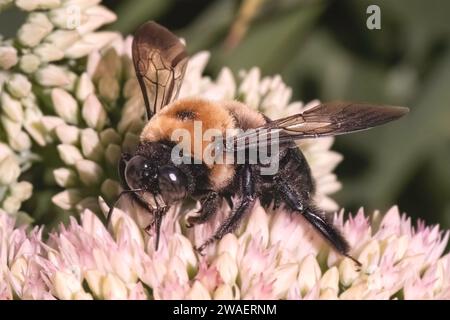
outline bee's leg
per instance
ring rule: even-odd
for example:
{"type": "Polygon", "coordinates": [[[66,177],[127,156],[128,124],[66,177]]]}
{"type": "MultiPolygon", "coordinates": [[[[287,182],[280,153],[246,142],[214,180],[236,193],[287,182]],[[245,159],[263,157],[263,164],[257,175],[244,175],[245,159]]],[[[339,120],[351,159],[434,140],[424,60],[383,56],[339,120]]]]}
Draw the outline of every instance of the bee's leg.
{"type": "Polygon", "coordinates": [[[214,235],[204,242],[201,246],[196,249],[201,252],[210,244],[217,240],[220,240],[224,235],[233,231],[238,225],[244,215],[250,211],[253,207],[256,199],[255,194],[254,183],[250,166],[246,166],[243,170],[243,174],[241,179],[241,183],[242,197],[240,201],[237,205],[235,210],[231,214],[218,228],[215,232],[214,235]]]}
{"type": "Polygon", "coordinates": [[[306,201],[302,201],[298,194],[289,184],[289,183],[281,179],[277,179],[278,189],[280,195],[289,208],[297,212],[301,213],[306,220],[330,243],[335,250],[344,256],[349,258],[355,262],[360,267],[361,263],[351,256],[349,254],[350,246],[339,231],[334,227],[332,222],[326,216],[326,215],[313,205],[309,199],[306,201]]]}
{"type": "Polygon", "coordinates": [[[201,209],[197,212],[200,214],[196,216],[192,216],[187,219],[187,226],[188,228],[192,227],[196,224],[201,224],[205,222],[215,214],[219,207],[221,202],[221,198],[218,193],[214,191],[209,191],[201,202],[201,209]]]}

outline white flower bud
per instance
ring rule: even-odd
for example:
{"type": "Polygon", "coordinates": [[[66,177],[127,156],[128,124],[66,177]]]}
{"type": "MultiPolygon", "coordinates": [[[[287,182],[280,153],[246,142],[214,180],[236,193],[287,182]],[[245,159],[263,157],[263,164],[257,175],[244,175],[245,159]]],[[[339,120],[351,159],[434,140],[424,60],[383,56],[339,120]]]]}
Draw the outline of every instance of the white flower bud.
{"type": "Polygon", "coordinates": [[[31,91],[32,86],[30,82],[24,75],[20,74],[13,74],[6,84],[8,90],[11,94],[12,95],[17,98],[23,98],[29,95],[31,91]]]}
{"type": "Polygon", "coordinates": [[[105,157],[108,163],[112,166],[116,166],[121,156],[121,147],[115,144],[109,144],[105,151],[105,157]]]}
{"type": "Polygon", "coordinates": [[[32,194],[32,190],[33,188],[32,184],[26,181],[22,181],[11,185],[10,190],[11,196],[12,196],[16,198],[21,201],[24,201],[30,198],[32,194]]]}
{"type": "Polygon", "coordinates": [[[0,185],[9,185],[16,181],[19,176],[21,172],[18,162],[16,160],[14,155],[9,155],[0,161],[0,185]]]}
{"type": "Polygon", "coordinates": [[[54,293],[59,299],[64,300],[71,300],[77,292],[82,291],[82,287],[80,281],[72,274],[60,271],[56,271],[56,273],[52,275],[52,280],[54,293]]]}
{"type": "Polygon", "coordinates": [[[73,30],[56,30],[48,36],[47,35],[46,41],[54,45],[60,49],[64,51],[80,39],[80,36],[78,32],[73,30]]]}
{"type": "MultiPolygon", "coordinates": [[[[36,107],[27,107],[24,105],[26,107],[25,112],[25,117],[24,121],[23,126],[28,133],[40,146],[44,146],[46,144],[45,129],[43,126],[41,121],[42,113],[40,109],[36,107]]],[[[24,104],[24,99],[22,101],[24,104]]]]}
{"type": "Polygon", "coordinates": [[[110,144],[115,144],[119,145],[121,142],[121,138],[119,134],[112,128],[108,128],[99,133],[101,143],[105,146],[107,146],[110,144]]]}
{"type": "Polygon", "coordinates": [[[200,281],[196,280],[193,284],[192,287],[187,294],[187,298],[191,300],[209,300],[212,298],[211,297],[207,289],[202,285],[200,281]]]}
{"type": "Polygon", "coordinates": [[[0,100],[0,104],[4,113],[12,120],[19,123],[22,122],[23,118],[23,109],[21,104],[19,100],[13,98],[8,94],[4,91],[2,91],[1,94],[0,100]]]}
{"type": "Polygon", "coordinates": [[[35,12],[30,14],[26,23],[22,25],[18,31],[17,37],[21,44],[28,47],[34,47],[40,43],[42,39],[46,36],[51,32],[53,28],[53,24],[48,20],[47,16],[43,13],[37,13],[35,12]]]}
{"type": "Polygon", "coordinates": [[[63,162],[68,165],[73,165],[78,161],[82,159],[83,159],[83,157],[80,152],[79,149],[72,145],[62,144],[61,144],[57,146],[57,147],[59,155],[63,162]]]}
{"type": "Polygon", "coordinates": [[[344,258],[340,264],[339,266],[340,282],[346,287],[350,286],[353,282],[358,277],[359,273],[357,270],[357,265],[356,267],[355,262],[348,258],[344,258]]]}
{"type": "Polygon", "coordinates": [[[80,135],[80,130],[75,126],[68,125],[63,123],[63,124],[58,125],[55,129],[56,136],[57,136],[60,141],[64,144],[70,144],[74,145],[78,143],[80,135]]]}
{"type": "Polygon", "coordinates": [[[235,259],[234,259],[226,252],[220,255],[213,263],[216,267],[221,277],[224,282],[231,285],[232,284],[236,281],[236,279],[238,272],[238,268],[235,259]]]}
{"type": "Polygon", "coordinates": [[[339,297],[342,300],[362,300],[367,292],[368,288],[367,287],[367,283],[363,282],[360,283],[352,286],[342,293],[339,297]]]}
{"type": "Polygon", "coordinates": [[[336,300],[338,299],[337,292],[339,291],[336,291],[330,288],[327,288],[323,290],[322,289],[319,299],[324,300],[336,300]]]}
{"type": "Polygon", "coordinates": [[[84,212],[86,209],[92,211],[92,212],[96,212],[100,210],[99,206],[98,201],[96,197],[86,197],[76,204],[75,207],[76,211],[80,213],[84,212]]]}
{"type": "Polygon", "coordinates": [[[83,159],[76,162],[75,166],[79,175],[80,179],[85,186],[91,186],[99,184],[103,177],[103,169],[96,163],[90,160],[83,159]]]}
{"type": "Polygon", "coordinates": [[[336,294],[339,290],[339,273],[338,268],[334,266],[326,271],[320,280],[320,287],[323,291],[327,289],[333,290],[336,294]]]}
{"type": "Polygon", "coordinates": [[[14,47],[10,46],[0,46],[0,68],[6,70],[10,69],[12,67],[17,64],[18,60],[17,54],[17,50],[14,47]]]}
{"type": "Polygon", "coordinates": [[[85,271],[84,276],[90,289],[93,293],[96,298],[101,298],[102,282],[103,282],[104,274],[99,271],[95,269],[92,269],[85,271]]]}
{"type": "Polygon", "coordinates": [[[284,298],[292,284],[294,283],[297,277],[299,266],[295,263],[285,264],[280,266],[276,268],[272,277],[273,285],[273,292],[274,296],[278,299],[284,298]]]}
{"type": "Polygon", "coordinates": [[[219,255],[226,252],[233,258],[236,259],[239,245],[238,240],[234,234],[232,233],[228,233],[221,239],[218,245],[218,253],[219,255]]]}
{"type": "Polygon", "coordinates": [[[20,59],[19,67],[23,72],[28,74],[33,73],[38,69],[41,63],[39,57],[34,54],[24,54],[20,59]]]}
{"type": "Polygon", "coordinates": [[[299,286],[300,290],[303,295],[307,293],[316,285],[319,280],[321,276],[321,272],[320,267],[315,257],[310,254],[303,259],[300,265],[298,279],[299,286]]]}
{"type": "Polygon", "coordinates": [[[117,17],[114,13],[103,6],[92,6],[94,7],[87,8],[84,12],[87,17],[86,21],[77,27],[77,31],[81,34],[85,34],[93,31],[99,28],[104,25],[116,21],[117,17]]]}
{"type": "Polygon", "coordinates": [[[374,240],[372,240],[363,248],[358,258],[358,262],[359,260],[363,266],[363,271],[364,271],[370,274],[374,272],[378,266],[379,261],[380,257],[380,247],[378,241],[374,240]]]}
{"type": "Polygon", "coordinates": [[[82,199],[80,191],[76,189],[68,189],[66,190],[61,192],[52,197],[52,202],[56,205],[64,210],[69,210],[74,209],[77,203],[82,199]]]}
{"type": "Polygon", "coordinates": [[[103,158],[104,150],[100,142],[99,136],[95,130],[89,128],[81,131],[81,149],[84,156],[91,160],[98,162],[103,158]]]}
{"type": "Polygon", "coordinates": [[[85,72],[79,77],[78,83],[76,89],[76,96],[80,101],[84,101],[87,97],[95,92],[95,87],[89,75],[85,72]]]}
{"type": "Polygon", "coordinates": [[[29,150],[31,147],[31,141],[29,137],[25,132],[21,131],[13,135],[8,136],[8,142],[11,147],[16,151],[22,152],[21,151],[29,150]]]}
{"type": "Polygon", "coordinates": [[[21,203],[20,199],[17,198],[12,196],[7,196],[3,201],[2,206],[4,210],[10,214],[18,213],[16,212],[20,209],[21,203]]]}
{"type": "Polygon", "coordinates": [[[66,188],[75,186],[77,183],[77,177],[76,173],[72,170],[67,168],[60,168],[53,170],[53,175],[56,183],[60,186],[66,188]]]}
{"type": "Polygon", "coordinates": [[[93,298],[91,294],[83,291],[78,291],[80,292],[75,293],[73,297],[74,300],[93,300],[93,298]]]}
{"type": "Polygon", "coordinates": [[[43,9],[41,10],[51,9],[60,6],[61,2],[60,0],[16,0],[15,5],[25,11],[33,11],[37,9],[43,9]]]}
{"type": "Polygon", "coordinates": [[[242,239],[245,235],[249,235],[252,238],[257,237],[259,242],[261,242],[263,246],[266,246],[269,240],[269,229],[268,216],[265,210],[259,205],[254,208],[252,212],[252,216],[247,225],[244,233],[241,237],[242,239]]]}
{"type": "Polygon", "coordinates": [[[104,126],[107,118],[107,115],[101,103],[95,95],[91,93],[86,99],[82,107],[82,116],[88,126],[97,130],[97,131],[101,130],[104,126]]]}
{"type": "Polygon", "coordinates": [[[40,59],[41,61],[48,62],[60,60],[64,58],[64,52],[56,46],[50,43],[45,43],[38,45],[33,51],[40,59]]]}
{"type": "Polygon", "coordinates": [[[215,300],[237,300],[240,298],[240,294],[239,289],[236,285],[231,286],[228,284],[222,284],[214,291],[213,298],[215,300]]]}
{"type": "Polygon", "coordinates": [[[21,132],[21,124],[12,120],[8,117],[4,115],[2,115],[0,116],[2,125],[8,136],[8,138],[14,137],[15,136],[21,132]]]}
{"type": "Polygon", "coordinates": [[[57,114],[64,120],[68,123],[74,124],[78,124],[78,105],[76,100],[66,91],[62,89],[58,88],[54,88],[51,92],[51,97],[54,109],[57,114]]]}
{"type": "Polygon", "coordinates": [[[36,73],[36,81],[43,86],[52,87],[66,87],[70,86],[73,80],[72,76],[68,70],[63,67],[50,64],[39,69],[36,73]]]}
{"type": "Polygon", "coordinates": [[[14,261],[10,268],[10,271],[13,277],[17,280],[22,284],[25,281],[27,273],[28,265],[26,258],[20,257],[14,261]]]}
{"type": "Polygon", "coordinates": [[[107,179],[102,183],[101,187],[101,191],[104,196],[108,199],[113,199],[119,194],[120,190],[120,184],[116,181],[111,179],[107,179]]]}
{"type": "Polygon", "coordinates": [[[114,32],[92,32],[94,33],[89,33],[83,36],[83,38],[76,42],[66,49],[65,54],[66,58],[77,59],[83,57],[96,50],[98,50],[104,47],[108,44],[112,42],[119,35],[114,32]]]}
{"type": "Polygon", "coordinates": [[[65,124],[63,120],[61,118],[54,116],[44,116],[41,118],[41,122],[47,132],[50,132],[60,125],[65,124]]]}
{"type": "Polygon", "coordinates": [[[102,285],[102,294],[103,298],[110,300],[123,300],[127,299],[128,293],[127,289],[125,285],[121,279],[115,275],[111,273],[108,273],[104,279],[102,285]]]}

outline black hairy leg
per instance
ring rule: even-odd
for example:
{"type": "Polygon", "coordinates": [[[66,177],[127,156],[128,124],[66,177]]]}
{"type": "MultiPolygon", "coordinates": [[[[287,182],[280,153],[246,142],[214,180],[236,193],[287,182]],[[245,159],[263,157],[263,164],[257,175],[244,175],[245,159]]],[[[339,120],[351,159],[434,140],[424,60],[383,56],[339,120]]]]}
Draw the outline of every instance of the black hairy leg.
{"type": "Polygon", "coordinates": [[[188,228],[192,227],[196,224],[201,224],[209,220],[218,210],[221,203],[221,198],[218,193],[214,191],[211,191],[206,194],[206,196],[201,199],[201,207],[199,211],[197,216],[192,216],[187,219],[187,226],[188,228]]]}
{"type": "Polygon", "coordinates": [[[340,232],[333,225],[333,224],[320,209],[316,208],[310,199],[306,201],[302,201],[295,189],[290,186],[288,182],[282,179],[277,179],[277,185],[279,193],[288,207],[290,209],[303,215],[304,218],[328,241],[337,252],[344,256],[349,258],[353,261],[360,267],[361,263],[353,257],[349,255],[350,246],[340,232]]]}
{"type": "Polygon", "coordinates": [[[215,241],[219,240],[226,234],[234,231],[238,227],[239,223],[244,216],[253,208],[256,199],[255,194],[255,187],[252,174],[251,167],[249,166],[245,166],[241,169],[243,170],[240,181],[241,194],[242,194],[241,198],[239,202],[228,218],[219,226],[212,237],[207,240],[199,247],[196,249],[201,253],[209,245],[215,241]]]}

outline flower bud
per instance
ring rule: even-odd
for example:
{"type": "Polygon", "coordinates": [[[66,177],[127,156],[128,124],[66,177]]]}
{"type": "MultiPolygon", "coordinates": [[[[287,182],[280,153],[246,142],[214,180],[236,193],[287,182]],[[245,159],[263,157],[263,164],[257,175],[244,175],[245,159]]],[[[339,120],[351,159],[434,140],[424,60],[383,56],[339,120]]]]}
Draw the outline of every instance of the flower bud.
{"type": "Polygon", "coordinates": [[[41,122],[44,128],[47,132],[49,132],[53,131],[56,127],[60,125],[65,124],[63,120],[59,117],[53,116],[43,116],[41,120],[41,122]]]}
{"type": "Polygon", "coordinates": [[[11,185],[10,190],[11,196],[12,196],[20,200],[20,201],[24,201],[30,198],[32,194],[32,190],[33,188],[32,184],[26,181],[22,181],[11,185]]]}
{"type": "Polygon", "coordinates": [[[114,274],[110,273],[108,273],[104,279],[102,285],[102,294],[103,298],[111,300],[123,300],[127,299],[128,292],[126,287],[122,280],[114,274]]]}
{"type": "Polygon", "coordinates": [[[240,298],[240,294],[239,289],[236,285],[231,286],[228,284],[222,284],[214,291],[213,298],[215,300],[237,300],[240,298]]]}
{"type": "Polygon", "coordinates": [[[62,89],[58,88],[54,88],[51,92],[51,97],[53,105],[55,111],[62,119],[68,123],[74,124],[78,124],[78,105],[76,100],[66,91],[62,89]]]}
{"type": "Polygon", "coordinates": [[[8,70],[12,67],[17,64],[18,60],[17,54],[17,50],[14,47],[10,46],[0,46],[0,69],[8,70]]]}
{"type": "Polygon", "coordinates": [[[56,61],[60,60],[64,58],[64,52],[56,46],[50,43],[45,43],[38,45],[33,51],[40,59],[42,61],[47,62],[56,61]]]}
{"type": "Polygon", "coordinates": [[[371,273],[375,271],[378,266],[378,265],[380,258],[380,247],[378,241],[374,240],[372,240],[364,247],[360,254],[358,258],[358,262],[359,260],[363,266],[363,270],[368,273],[371,273]]]}
{"type": "Polygon", "coordinates": [[[81,159],[83,160],[78,160],[75,164],[76,169],[83,184],[87,186],[91,186],[99,184],[103,177],[103,169],[96,163],[90,160],[81,159]]]}
{"type": "Polygon", "coordinates": [[[200,282],[196,280],[193,284],[192,287],[187,294],[187,298],[193,300],[210,300],[211,298],[210,294],[209,293],[205,287],[200,282]]]}
{"type": "Polygon", "coordinates": [[[72,274],[60,271],[56,271],[56,273],[52,275],[52,280],[54,293],[59,299],[64,300],[71,300],[77,292],[82,291],[82,287],[80,281],[72,274]]]}
{"type": "Polygon", "coordinates": [[[328,290],[326,289],[333,290],[337,294],[339,290],[339,272],[337,268],[338,267],[331,267],[333,268],[327,270],[324,274],[320,280],[320,287],[322,291],[328,290]]]}
{"type": "Polygon", "coordinates": [[[233,233],[228,233],[221,239],[218,245],[218,253],[219,255],[226,252],[234,259],[236,259],[239,245],[238,241],[236,237],[233,233]]]}
{"type": "Polygon", "coordinates": [[[12,120],[18,123],[22,122],[23,120],[23,110],[22,105],[19,100],[12,98],[9,94],[2,90],[0,99],[3,112],[12,120]]]}
{"type": "Polygon", "coordinates": [[[102,105],[98,99],[93,93],[86,98],[82,107],[82,116],[88,126],[95,129],[99,131],[104,127],[107,117],[107,115],[102,105]]]}
{"type": "Polygon", "coordinates": [[[32,86],[30,82],[24,75],[20,74],[13,74],[9,80],[6,84],[8,90],[11,94],[12,95],[17,98],[23,98],[29,95],[31,91],[32,86]]]}
{"type": "Polygon", "coordinates": [[[297,277],[299,268],[296,263],[288,263],[290,264],[285,264],[275,269],[274,273],[272,277],[273,285],[273,289],[272,291],[274,296],[278,299],[285,297],[290,287],[295,281],[297,277]]]}
{"type": "Polygon", "coordinates": [[[82,199],[80,191],[76,189],[68,189],[66,190],[61,192],[52,197],[52,202],[56,205],[64,210],[69,210],[74,209],[77,203],[82,199]]]}
{"type": "Polygon", "coordinates": [[[64,123],[59,125],[55,128],[56,137],[57,136],[60,141],[64,144],[69,144],[74,145],[78,143],[80,134],[80,130],[75,126],[68,125],[64,123]]]}
{"type": "Polygon", "coordinates": [[[16,212],[20,209],[21,203],[20,199],[17,198],[12,196],[7,196],[3,201],[2,206],[4,210],[10,214],[18,213],[16,212]]]}
{"type": "Polygon", "coordinates": [[[213,263],[216,267],[224,283],[231,284],[235,283],[238,272],[238,267],[235,260],[226,252],[220,255],[213,263]]]}
{"type": "Polygon", "coordinates": [[[299,270],[298,280],[300,289],[302,294],[303,295],[307,293],[316,285],[319,280],[321,276],[321,271],[317,261],[315,257],[310,254],[303,259],[300,265],[299,270]]]}
{"type": "Polygon", "coordinates": [[[83,158],[79,150],[75,146],[71,145],[63,144],[61,144],[57,146],[57,147],[59,155],[63,162],[68,165],[74,165],[75,163],[83,158]]]}
{"type": "Polygon", "coordinates": [[[75,186],[77,183],[77,177],[76,173],[72,170],[67,168],[60,168],[53,170],[53,175],[56,183],[60,186],[66,188],[75,186]]]}
{"type": "Polygon", "coordinates": [[[75,293],[73,297],[74,300],[93,300],[93,298],[91,294],[83,291],[78,291],[80,292],[75,293]]]}
{"type": "Polygon", "coordinates": [[[33,11],[37,9],[45,10],[47,9],[51,9],[57,7],[61,5],[61,0],[16,0],[15,2],[16,6],[23,10],[28,11],[33,11]]]}
{"type": "Polygon", "coordinates": [[[90,128],[81,130],[81,149],[85,157],[91,160],[98,162],[103,158],[104,150],[102,145],[101,145],[99,137],[96,131],[90,128]]]}
{"type": "Polygon", "coordinates": [[[114,199],[119,194],[120,190],[120,184],[116,181],[111,179],[107,179],[102,183],[101,187],[101,191],[104,196],[108,199],[114,199]]]}
{"type": "Polygon", "coordinates": [[[336,291],[330,288],[327,288],[323,290],[322,289],[319,299],[324,300],[336,300],[338,299],[337,292],[339,291],[336,291]]]}
{"type": "Polygon", "coordinates": [[[33,73],[38,69],[41,63],[41,61],[37,55],[33,54],[24,54],[20,59],[19,67],[23,72],[28,74],[33,73]]]}
{"type": "Polygon", "coordinates": [[[72,45],[78,40],[80,39],[80,36],[77,31],[71,30],[56,30],[48,36],[47,35],[46,41],[64,51],[72,45]]]}
{"type": "Polygon", "coordinates": [[[30,47],[34,47],[40,43],[42,39],[46,36],[51,32],[53,28],[53,24],[48,20],[47,16],[43,13],[38,12],[34,12],[29,15],[27,22],[21,26],[18,32],[17,36],[20,43],[25,46],[30,47]]]}
{"type": "Polygon", "coordinates": [[[101,298],[102,283],[103,281],[104,274],[99,271],[96,269],[89,269],[91,270],[86,270],[84,273],[84,278],[87,282],[89,288],[92,292],[96,298],[101,298]]]}
{"type": "Polygon", "coordinates": [[[19,176],[21,172],[18,162],[16,160],[14,155],[9,155],[0,161],[0,185],[9,185],[16,181],[19,176]]]}
{"type": "Polygon", "coordinates": [[[16,151],[22,152],[21,151],[29,150],[31,147],[31,141],[29,137],[25,132],[21,131],[13,135],[8,136],[8,142],[11,147],[16,151]]]}
{"type": "Polygon", "coordinates": [[[364,297],[367,292],[367,285],[365,282],[361,282],[360,284],[354,285],[343,292],[339,297],[342,300],[359,300],[364,299],[364,297]]]}
{"type": "Polygon", "coordinates": [[[98,84],[99,94],[107,101],[111,103],[117,100],[119,96],[120,92],[119,82],[116,78],[109,76],[105,76],[101,77],[98,84]]]}
{"type": "Polygon", "coordinates": [[[119,160],[121,156],[121,147],[115,144],[110,144],[106,149],[105,153],[105,157],[108,163],[113,167],[117,165],[119,160]]]}
{"type": "Polygon", "coordinates": [[[357,277],[358,277],[359,273],[357,270],[357,266],[355,264],[352,260],[348,258],[344,258],[340,264],[339,266],[340,282],[346,287],[350,286],[357,277]]]}
{"type": "Polygon", "coordinates": [[[95,88],[90,77],[89,76],[85,71],[79,78],[78,83],[76,89],[76,96],[78,100],[84,101],[87,97],[95,92],[95,88]]]}
{"type": "Polygon", "coordinates": [[[115,21],[117,17],[114,13],[103,6],[93,6],[88,8],[84,12],[87,17],[86,21],[79,26],[76,30],[81,34],[85,34],[93,31],[99,28],[104,25],[115,21]]]}
{"type": "Polygon", "coordinates": [[[115,144],[120,145],[121,141],[121,138],[117,132],[112,128],[108,128],[99,133],[101,143],[105,146],[107,146],[110,144],[115,144]]]}
{"type": "Polygon", "coordinates": [[[70,86],[73,80],[73,77],[67,69],[61,66],[58,66],[51,64],[40,68],[36,73],[36,81],[41,85],[47,87],[66,87],[70,86]]]}
{"type": "Polygon", "coordinates": [[[114,32],[108,32],[97,32],[89,33],[85,35],[78,41],[72,44],[65,52],[65,57],[72,59],[77,59],[87,55],[93,51],[98,50],[102,48],[114,40],[114,38],[118,37],[118,34],[114,32]]]}

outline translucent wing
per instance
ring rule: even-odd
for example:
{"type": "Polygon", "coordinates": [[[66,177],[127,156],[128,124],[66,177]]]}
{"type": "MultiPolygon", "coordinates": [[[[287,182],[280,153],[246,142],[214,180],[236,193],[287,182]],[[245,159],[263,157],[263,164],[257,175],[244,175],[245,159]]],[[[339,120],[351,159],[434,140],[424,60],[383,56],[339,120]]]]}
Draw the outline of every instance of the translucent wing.
{"type": "Polygon", "coordinates": [[[132,53],[134,66],[139,83],[142,91],[148,118],[149,119],[157,112],[172,101],[177,98],[183,79],[188,60],[188,56],[186,52],[185,47],[178,37],[165,28],[154,22],[149,21],[138,28],[134,37],[132,47],[132,53]]]}
{"type": "Polygon", "coordinates": [[[339,135],[364,130],[398,119],[410,110],[404,107],[380,106],[348,102],[332,102],[318,105],[301,113],[269,122],[265,125],[248,132],[239,134],[226,141],[224,147],[226,152],[231,152],[255,147],[263,143],[269,145],[285,143],[300,139],[339,135]]]}

